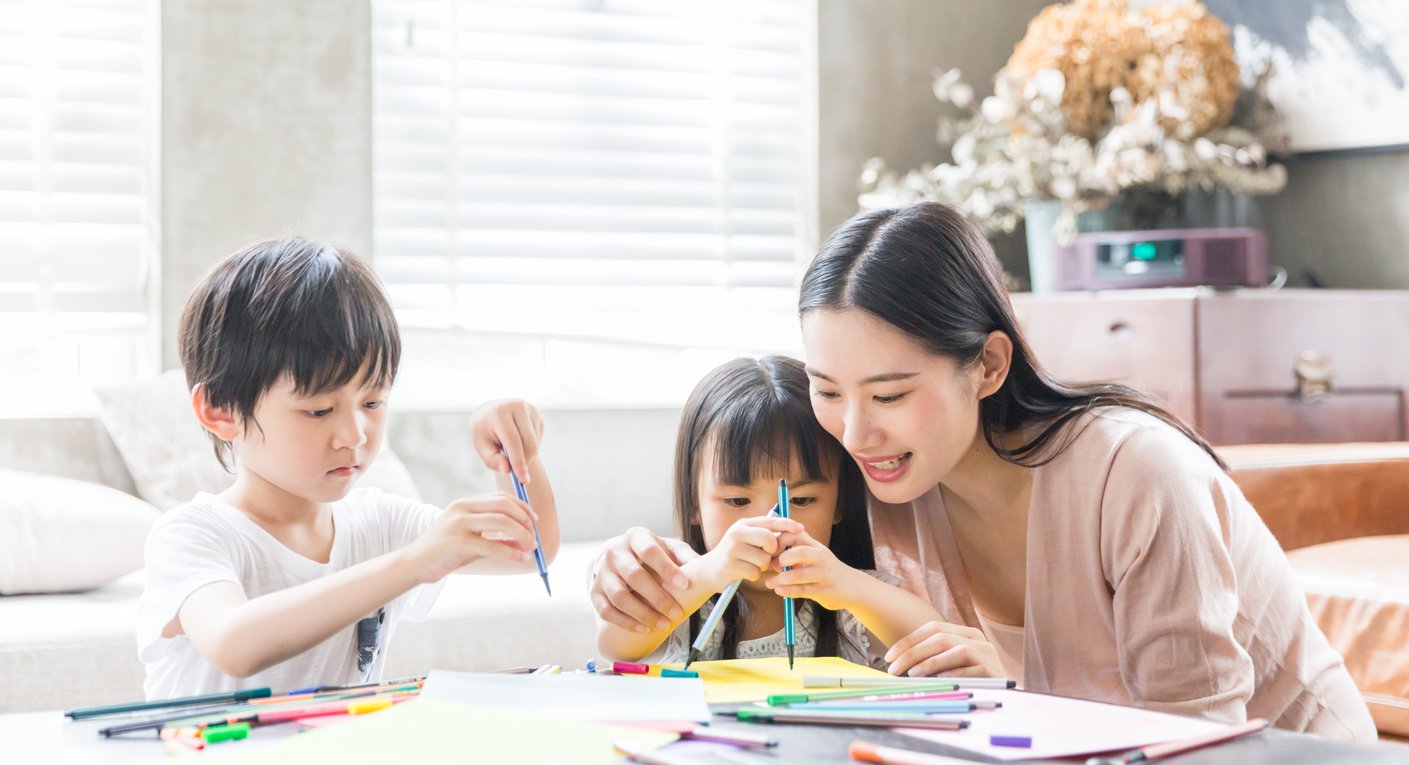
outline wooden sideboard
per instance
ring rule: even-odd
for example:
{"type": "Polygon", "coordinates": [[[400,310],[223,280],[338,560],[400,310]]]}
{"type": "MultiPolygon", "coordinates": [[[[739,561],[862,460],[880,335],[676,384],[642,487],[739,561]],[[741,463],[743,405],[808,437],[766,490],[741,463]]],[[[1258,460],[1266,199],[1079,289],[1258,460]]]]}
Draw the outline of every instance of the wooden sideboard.
{"type": "Polygon", "coordinates": [[[1113,380],[1151,392],[1215,444],[1409,440],[1409,291],[1214,289],[1195,288],[1011,295],[1020,321],[1038,360],[1055,376],[1070,380],[1113,380]]]}

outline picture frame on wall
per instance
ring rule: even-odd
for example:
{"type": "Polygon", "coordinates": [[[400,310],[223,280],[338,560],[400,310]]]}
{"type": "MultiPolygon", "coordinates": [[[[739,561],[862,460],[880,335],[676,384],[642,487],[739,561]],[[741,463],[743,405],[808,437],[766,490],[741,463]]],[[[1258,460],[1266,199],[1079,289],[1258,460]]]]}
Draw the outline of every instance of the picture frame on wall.
{"type": "Polygon", "coordinates": [[[1243,72],[1260,72],[1269,60],[1275,69],[1268,83],[1268,96],[1284,118],[1283,128],[1290,138],[1290,149],[1296,153],[1359,152],[1409,149],[1409,3],[1396,0],[1202,0],[1209,10],[1229,26],[1243,72]]]}

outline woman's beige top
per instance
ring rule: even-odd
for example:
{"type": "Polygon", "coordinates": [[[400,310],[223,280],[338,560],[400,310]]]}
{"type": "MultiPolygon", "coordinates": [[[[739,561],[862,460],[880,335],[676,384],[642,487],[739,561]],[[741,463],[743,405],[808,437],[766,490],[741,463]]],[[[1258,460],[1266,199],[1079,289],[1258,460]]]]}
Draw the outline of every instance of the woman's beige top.
{"type": "MultiPolygon", "coordinates": [[[[1025,689],[1230,721],[1262,716],[1278,727],[1338,739],[1375,740],[1375,727],[1342,662],[1309,616],[1304,596],[1280,547],[1235,484],[1199,446],[1153,416],[1127,409],[1102,408],[1073,422],[1071,446],[1045,466],[1034,468],[1029,513],[1022,685],[1025,689]]],[[[907,506],[872,502],[871,517],[878,569],[899,576],[905,588],[931,601],[947,621],[981,628],[969,594],[967,576],[937,487],[907,506]]]]}

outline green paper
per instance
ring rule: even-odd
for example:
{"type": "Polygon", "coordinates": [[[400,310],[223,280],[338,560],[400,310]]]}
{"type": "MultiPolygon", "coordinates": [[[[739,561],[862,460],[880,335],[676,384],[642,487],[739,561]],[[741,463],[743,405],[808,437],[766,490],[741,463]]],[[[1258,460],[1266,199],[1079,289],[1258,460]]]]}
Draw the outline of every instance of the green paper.
{"type": "Polygon", "coordinates": [[[256,746],[258,734],[227,751],[204,751],[200,759],[214,763],[249,763],[253,765],[305,765],[319,761],[339,764],[444,763],[519,763],[530,765],[564,762],[580,765],[621,761],[611,742],[626,739],[654,749],[679,739],[677,734],[652,730],[547,719],[431,698],[417,698],[388,709],[256,746]]]}

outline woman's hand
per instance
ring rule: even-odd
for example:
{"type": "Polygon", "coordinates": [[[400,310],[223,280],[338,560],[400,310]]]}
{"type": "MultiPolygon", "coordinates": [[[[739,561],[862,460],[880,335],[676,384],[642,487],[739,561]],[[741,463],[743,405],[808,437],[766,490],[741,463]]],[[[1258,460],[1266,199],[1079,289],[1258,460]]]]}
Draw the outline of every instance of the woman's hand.
{"type": "Polygon", "coordinates": [[[980,630],[939,621],[929,621],[896,642],[884,656],[889,665],[888,671],[893,675],[925,676],[1004,677],[1004,672],[995,647],[989,642],[980,630]]]}
{"type": "Polygon", "coordinates": [[[792,548],[781,552],[773,563],[773,568],[781,572],[764,583],[780,597],[804,598],[812,600],[828,610],[850,609],[856,601],[854,590],[855,576],[867,577],[867,575],[839,561],[830,549],[802,531],[781,541],[792,548]]]}
{"type": "Polygon", "coordinates": [[[538,454],[544,428],[541,416],[534,406],[523,400],[505,400],[487,402],[477,408],[471,419],[470,428],[473,447],[488,468],[499,473],[505,473],[512,467],[514,473],[524,485],[530,482],[529,465],[538,454]]]}
{"type": "Polygon", "coordinates": [[[641,633],[663,628],[683,614],[682,605],[671,591],[683,593],[691,584],[679,566],[700,557],[689,545],[680,540],[662,538],[646,528],[634,527],[621,536],[610,540],[592,567],[589,597],[595,611],[602,620],[625,630],[641,633]]]}

